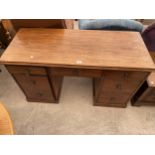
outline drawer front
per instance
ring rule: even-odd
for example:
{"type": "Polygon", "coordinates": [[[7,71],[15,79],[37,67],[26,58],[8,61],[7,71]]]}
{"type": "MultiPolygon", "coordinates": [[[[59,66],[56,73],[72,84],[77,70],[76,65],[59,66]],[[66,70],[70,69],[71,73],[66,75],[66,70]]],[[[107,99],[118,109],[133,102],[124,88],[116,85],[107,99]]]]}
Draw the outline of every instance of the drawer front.
{"type": "Polygon", "coordinates": [[[102,91],[108,91],[106,90],[114,91],[115,89],[115,92],[125,93],[129,93],[133,91],[133,90],[137,88],[138,84],[142,83],[144,81],[145,77],[147,74],[148,73],[132,72],[115,71],[104,71],[102,81],[103,88],[102,86],[102,91]]]}
{"type": "Polygon", "coordinates": [[[25,74],[21,74],[15,73],[17,74],[13,74],[14,77],[17,82],[20,86],[24,92],[28,100],[36,102],[38,101],[43,102],[53,102],[55,101],[52,93],[48,79],[46,76],[30,76],[25,74]]]}
{"type": "Polygon", "coordinates": [[[79,69],[79,76],[84,77],[101,77],[102,75],[102,70],[86,69],[79,69]]]}
{"type": "Polygon", "coordinates": [[[51,68],[49,69],[52,75],[57,76],[78,76],[78,70],[76,69],[68,68],[70,69],[66,68],[51,68]]]}
{"type": "Polygon", "coordinates": [[[7,65],[6,67],[10,73],[16,74],[17,73],[23,74],[38,75],[46,75],[46,71],[44,67],[38,67],[24,66],[15,66],[7,65]]]}
{"type": "Polygon", "coordinates": [[[101,102],[101,105],[108,106],[112,106],[125,107],[126,105],[129,94],[124,92],[123,94],[119,92],[114,91],[110,91],[109,90],[105,91],[102,91],[102,95],[98,97],[97,103],[98,101],[97,105],[100,105],[101,102]]]}
{"type": "Polygon", "coordinates": [[[102,74],[102,70],[86,69],[81,69],[65,68],[50,68],[51,74],[57,76],[74,76],[89,77],[101,77],[102,74]]]}

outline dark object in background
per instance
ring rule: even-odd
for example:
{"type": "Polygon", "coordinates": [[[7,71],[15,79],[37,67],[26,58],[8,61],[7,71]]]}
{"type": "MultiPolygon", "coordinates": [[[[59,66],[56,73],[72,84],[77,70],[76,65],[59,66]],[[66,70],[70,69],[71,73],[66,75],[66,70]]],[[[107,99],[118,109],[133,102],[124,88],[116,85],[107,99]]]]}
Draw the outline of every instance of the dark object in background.
{"type": "Polygon", "coordinates": [[[2,23],[2,21],[0,21],[0,49],[5,49],[7,46],[9,42],[7,38],[7,33],[2,23]]]}
{"type": "Polygon", "coordinates": [[[155,23],[152,24],[146,28],[142,34],[143,39],[148,50],[153,52],[154,51],[155,53],[155,23]]]}

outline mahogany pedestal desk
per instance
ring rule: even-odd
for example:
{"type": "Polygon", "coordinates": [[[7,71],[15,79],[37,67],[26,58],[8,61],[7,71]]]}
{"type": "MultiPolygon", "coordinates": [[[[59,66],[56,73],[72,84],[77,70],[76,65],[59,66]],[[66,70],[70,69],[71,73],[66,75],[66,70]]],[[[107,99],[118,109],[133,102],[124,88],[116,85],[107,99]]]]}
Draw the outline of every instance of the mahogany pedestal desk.
{"type": "Polygon", "coordinates": [[[82,30],[52,29],[28,28],[30,29],[20,29],[2,56],[0,62],[4,64],[13,77],[25,94],[28,101],[51,102],[58,102],[63,78],[65,76],[81,76],[93,78],[93,89],[94,105],[103,106],[126,107],[127,103],[131,98],[147,77],[155,68],[154,64],[145,46],[139,33],[135,32],[115,31],[104,31],[82,30]]]}

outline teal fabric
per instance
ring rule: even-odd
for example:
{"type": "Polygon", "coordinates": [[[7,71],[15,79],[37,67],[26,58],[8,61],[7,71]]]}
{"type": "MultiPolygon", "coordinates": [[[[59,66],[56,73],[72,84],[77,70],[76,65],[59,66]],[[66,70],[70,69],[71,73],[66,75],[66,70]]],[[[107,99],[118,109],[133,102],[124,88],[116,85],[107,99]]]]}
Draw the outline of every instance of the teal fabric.
{"type": "Polygon", "coordinates": [[[144,28],[142,24],[139,22],[134,20],[126,19],[97,19],[93,20],[87,19],[80,19],[79,22],[79,28],[83,30],[120,30],[133,31],[142,32],[143,28],[144,28]]]}

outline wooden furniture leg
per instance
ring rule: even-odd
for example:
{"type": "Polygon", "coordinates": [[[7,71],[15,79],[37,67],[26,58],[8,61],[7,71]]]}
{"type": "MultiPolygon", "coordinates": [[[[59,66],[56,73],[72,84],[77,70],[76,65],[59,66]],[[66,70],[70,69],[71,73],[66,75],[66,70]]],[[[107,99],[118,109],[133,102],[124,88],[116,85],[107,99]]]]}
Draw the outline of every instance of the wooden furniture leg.
{"type": "Polygon", "coordinates": [[[127,103],[130,99],[145,80],[147,77],[149,73],[147,72],[128,71],[111,71],[107,70],[109,71],[103,71],[103,74],[101,78],[94,78],[93,82],[94,98],[94,105],[99,106],[105,106],[122,107],[126,107],[127,105],[127,103]]]}

